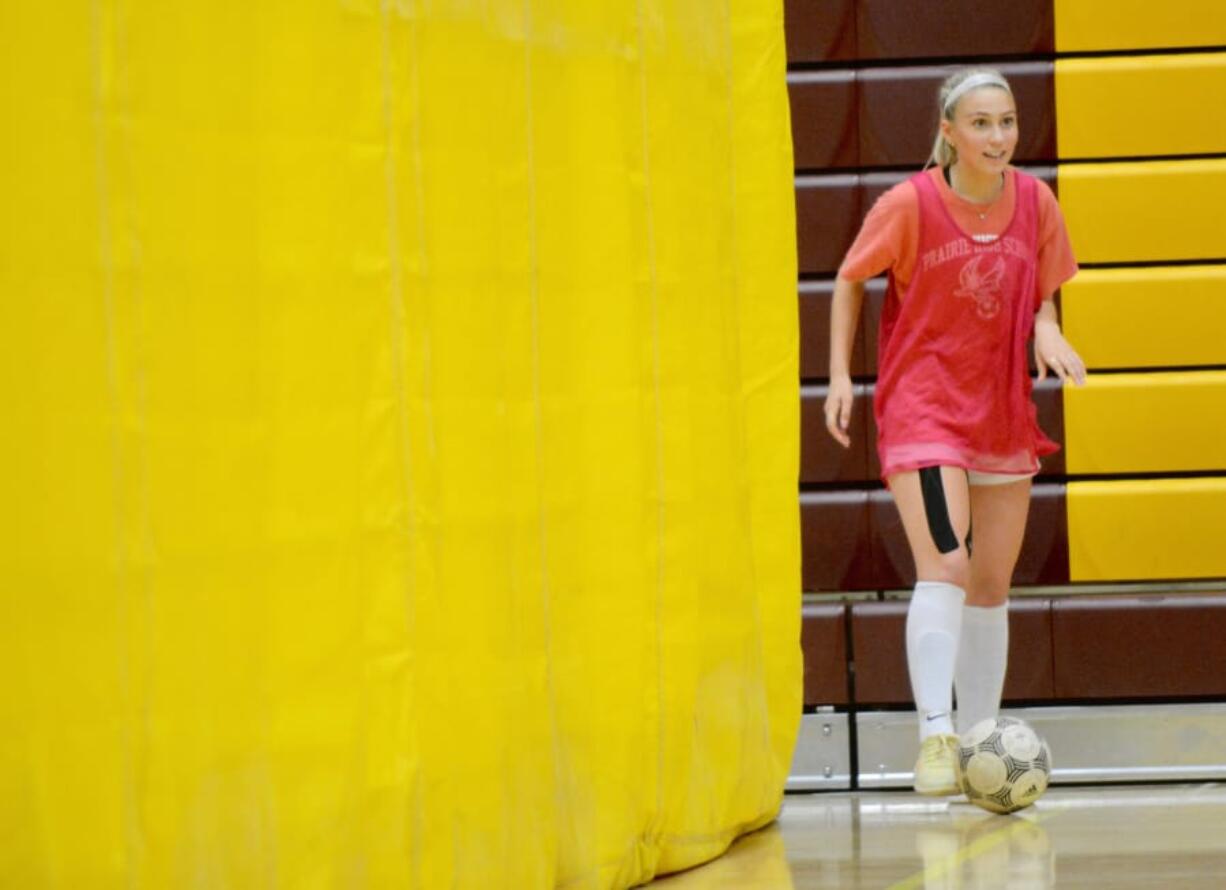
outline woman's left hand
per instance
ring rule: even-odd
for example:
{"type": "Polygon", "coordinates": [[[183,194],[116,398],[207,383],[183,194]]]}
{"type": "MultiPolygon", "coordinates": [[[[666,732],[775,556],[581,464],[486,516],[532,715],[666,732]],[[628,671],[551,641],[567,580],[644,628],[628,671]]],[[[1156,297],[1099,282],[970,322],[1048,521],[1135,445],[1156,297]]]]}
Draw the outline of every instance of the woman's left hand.
{"type": "Polygon", "coordinates": [[[1056,323],[1040,320],[1036,322],[1034,337],[1035,360],[1039,380],[1044,380],[1049,369],[1063,382],[1071,380],[1079,386],[1084,384],[1086,372],[1085,363],[1064,337],[1056,323]]]}

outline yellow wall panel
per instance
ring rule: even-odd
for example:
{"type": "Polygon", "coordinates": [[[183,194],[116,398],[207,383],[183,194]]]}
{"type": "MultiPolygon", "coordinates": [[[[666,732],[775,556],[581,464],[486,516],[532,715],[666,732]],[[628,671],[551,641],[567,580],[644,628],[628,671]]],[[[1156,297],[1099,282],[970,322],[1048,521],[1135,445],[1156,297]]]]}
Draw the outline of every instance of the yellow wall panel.
{"type": "Polygon", "coordinates": [[[1100,50],[1218,46],[1226,45],[1226,19],[1223,15],[1220,0],[1184,0],[1162,3],[1151,0],[1054,0],[1056,48],[1059,53],[1100,50]]]}
{"type": "Polygon", "coordinates": [[[781,4],[741,0],[713,15],[704,0],[673,0],[644,9],[621,2],[163,4],[124,0],[99,4],[5,4],[0,21],[6,137],[0,143],[5,433],[0,438],[0,675],[0,886],[27,888],[295,887],[622,888],[710,858],[778,812],[800,714],[797,346],[792,171],[781,4]]]}
{"type": "Polygon", "coordinates": [[[1182,161],[1109,163],[1059,166],[1060,199],[1078,259],[1083,262],[1117,262],[1163,260],[1210,259],[1226,257],[1226,160],[1192,160],[1182,161]]]}
{"type": "Polygon", "coordinates": [[[1214,113],[1226,91],[1226,52],[1182,55],[1149,55],[1114,58],[1062,59],[1055,62],[1056,111],[1059,158],[1066,159],[1081,157],[1136,157],[1187,154],[1218,153],[1226,150],[1226,114],[1214,113]],[[1143,124],[1135,112],[1144,108],[1143,124]]]}
{"type": "Polygon", "coordinates": [[[1090,482],[1070,482],[1068,488],[1070,575],[1073,582],[1209,578],[1226,576],[1226,549],[1223,545],[1223,518],[1226,514],[1226,477],[1090,482]]]}
{"type": "Polygon", "coordinates": [[[1064,416],[1068,473],[1073,474],[1147,473],[1226,470],[1226,371],[1205,372],[1163,372],[1132,374],[1089,375],[1085,386],[1064,388],[1064,416]]]}
{"type": "Polygon", "coordinates": [[[1064,331],[1091,369],[1226,365],[1226,266],[1139,267],[1083,270],[1061,288],[1061,312],[1064,331]]]}

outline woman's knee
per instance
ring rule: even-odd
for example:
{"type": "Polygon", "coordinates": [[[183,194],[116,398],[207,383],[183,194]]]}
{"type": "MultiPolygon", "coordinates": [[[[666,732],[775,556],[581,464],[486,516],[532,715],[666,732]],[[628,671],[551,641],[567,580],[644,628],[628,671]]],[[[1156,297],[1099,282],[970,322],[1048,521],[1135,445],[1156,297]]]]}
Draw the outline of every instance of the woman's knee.
{"type": "Polygon", "coordinates": [[[920,567],[918,581],[937,581],[954,585],[966,590],[970,582],[970,556],[964,544],[957,549],[947,553],[942,553],[927,561],[925,565],[920,567]]]}
{"type": "Polygon", "coordinates": [[[967,604],[982,607],[993,607],[1001,605],[1007,602],[1010,588],[1010,578],[999,574],[992,575],[979,572],[972,572],[967,590],[967,604]]]}

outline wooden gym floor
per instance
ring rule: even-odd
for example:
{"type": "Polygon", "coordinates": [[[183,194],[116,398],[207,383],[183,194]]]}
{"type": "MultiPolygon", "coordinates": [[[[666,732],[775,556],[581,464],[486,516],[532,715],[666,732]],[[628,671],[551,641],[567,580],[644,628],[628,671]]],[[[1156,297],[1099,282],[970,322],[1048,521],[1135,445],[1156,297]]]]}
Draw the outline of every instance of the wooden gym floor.
{"type": "Polygon", "coordinates": [[[740,840],[720,859],[685,873],[659,879],[647,885],[654,890],[814,890],[820,888],[920,888],[924,890],[1037,890],[1041,888],[1176,888],[1194,890],[1226,887],[1226,784],[1053,787],[1034,807],[1013,816],[993,816],[959,799],[932,799],[901,791],[789,794],[777,823],[740,840]]]}

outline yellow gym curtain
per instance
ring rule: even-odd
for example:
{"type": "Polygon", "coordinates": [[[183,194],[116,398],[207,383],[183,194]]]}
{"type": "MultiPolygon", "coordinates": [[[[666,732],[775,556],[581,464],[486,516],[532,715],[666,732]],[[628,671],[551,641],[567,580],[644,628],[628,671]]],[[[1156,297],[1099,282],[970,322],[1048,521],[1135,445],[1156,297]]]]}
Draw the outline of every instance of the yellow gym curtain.
{"type": "Polygon", "coordinates": [[[780,0],[393,2],[19,2],[0,10],[3,231],[3,450],[0,597],[0,886],[28,888],[619,888],[716,856],[737,834],[770,821],[779,805],[800,710],[795,253],[780,0]]]}

